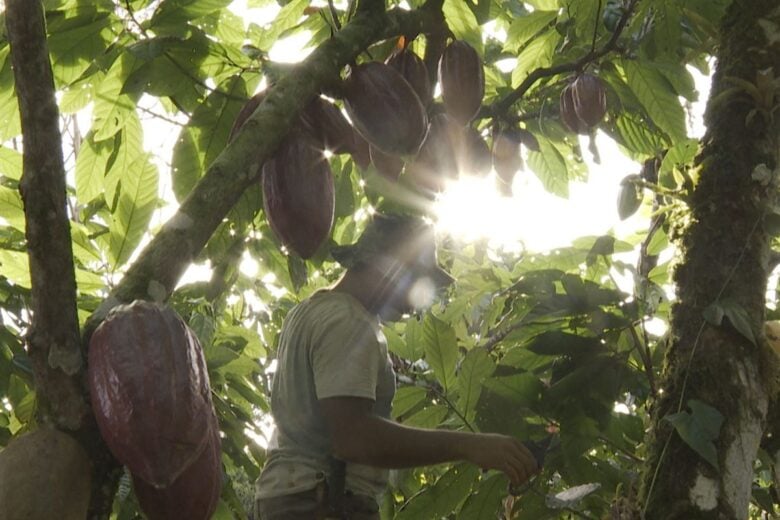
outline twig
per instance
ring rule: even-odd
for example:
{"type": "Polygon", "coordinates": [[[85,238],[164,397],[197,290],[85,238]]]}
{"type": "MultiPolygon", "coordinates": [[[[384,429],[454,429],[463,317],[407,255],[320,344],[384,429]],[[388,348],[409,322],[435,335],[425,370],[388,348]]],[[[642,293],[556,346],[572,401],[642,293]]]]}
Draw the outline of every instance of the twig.
{"type": "Polygon", "coordinates": [[[461,420],[466,427],[472,432],[476,432],[476,430],[470,423],[466,418],[454,404],[448,399],[446,395],[442,392],[435,386],[432,385],[428,387],[432,391],[447,404],[448,408],[456,414],[461,420]]]}
{"type": "Polygon", "coordinates": [[[337,31],[340,31],[342,27],[333,0],[328,0],[328,4],[333,22],[335,27],[337,31]]]}
{"type": "Polygon", "coordinates": [[[500,117],[532,87],[538,80],[566,72],[580,71],[587,64],[613,51],[617,46],[617,42],[632,15],[639,0],[631,0],[617,24],[608,42],[598,50],[592,50],[576,61],[558,65],[553,67],[545,67],[537,68],[529,74],[515,90],[502,99],[494,103],[490,108],[489,113],[495,117],[500,117]]]}
{"type": "Polygon", "coordinates": [[[597,14],[595,22],[591,47],[591,53],[595,52],[596,40],[597,42],[598,29],[601,19],[602,1],[600,0],[598,2],[597,14]]]}

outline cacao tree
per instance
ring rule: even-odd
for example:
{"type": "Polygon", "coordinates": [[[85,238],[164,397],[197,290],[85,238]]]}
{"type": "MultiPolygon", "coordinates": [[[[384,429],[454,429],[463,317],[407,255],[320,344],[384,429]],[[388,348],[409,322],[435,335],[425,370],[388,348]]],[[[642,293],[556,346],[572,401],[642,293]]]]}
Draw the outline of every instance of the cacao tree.
{"type": "MultiPolygon", "coordinates": [[[[274,350],[281,322],[292,305],[336,280],[342,271],[329,252],[359,237],[367,213],[376,209],[421,212],[436,220],[436,193],[471,173],[489,176],[506,196],[532,176],[554,195],[565,198],[572,183],[586,180],[605,136],[637,165],[634,171],[609,171],[620,193],[615,210],[615,222],[630,217],[631,231],[582,237],[552,251],[504,248],[442,232],[440,258],[457,281],[446,297],[422,314],[384,328],[399,381],[392,417],[408,425],[507,433],[536,441],[545,460],[541,474],[523,489],[511,489],[503,476],[456,464],[396,471],[382,505],[382,518],[615,518],[769,518],[780,513],[780,459],[777,354],[765,336],[763,322],[779,318],[772,272],[776,266],[780,80],[780,11],[773,0],[510,0],[353,0],[331,3],[296,0],[5,0],[0,46],[0,446],[17,446],[0,452],[0,517],[17,514],[11,492],[35,498],[69,496],[68,484],[84,485],[85,455],[91,461],[90,498],[81,490],[68,507],[90,518],[141,518],[138,498],[155,492],[115,461],[95,423],[85,379],[89,338],[113,307],[139,299],[166,304],[182,316],[203,347],[220,432],[222,487],[214,519],[251,519],[253,486],[265,459],[274,350]],[[308,187],[306,202],[331,197],[319,224],[332,215],[332,228],[293,228],[305,218],[264,203],[263,182],[280,186],[293,202],[311,170],[333,177],[308,187]],[[698,139],[686,123],[698,94],[693,72],[713,75],[704,138],[698,139]],[[329,154],[287,153],[303,134],[320,142],[329,154]],[[304,42],[294,59],[278,60],[278,49],[293,41],[304,42]],[[51,491],[42,470],[53,459],[61,487],[51,491]],[[18,486],[4,487],[4,476],[13,473],[18,486]]],[[[545,228],[543,219],[508,225],[545,228]]]]}

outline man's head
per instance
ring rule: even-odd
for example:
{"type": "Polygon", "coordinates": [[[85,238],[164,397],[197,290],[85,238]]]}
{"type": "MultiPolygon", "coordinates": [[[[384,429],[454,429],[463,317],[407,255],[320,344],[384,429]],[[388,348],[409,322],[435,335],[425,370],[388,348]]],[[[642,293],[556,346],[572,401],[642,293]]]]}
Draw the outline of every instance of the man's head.
{"type": "Polygon", "coordinates": [[[454,279],[437,265],[435,240],[432,227],[419,217],[390,214],[375,214],[356,244],[334,248],[332,256],[351,272],[358,272],[368,277],[371,292],[370,297],[374,312],[387,321],[395,320],[417,308],[429,306],[437,291],[451,284],[454,279]]]}

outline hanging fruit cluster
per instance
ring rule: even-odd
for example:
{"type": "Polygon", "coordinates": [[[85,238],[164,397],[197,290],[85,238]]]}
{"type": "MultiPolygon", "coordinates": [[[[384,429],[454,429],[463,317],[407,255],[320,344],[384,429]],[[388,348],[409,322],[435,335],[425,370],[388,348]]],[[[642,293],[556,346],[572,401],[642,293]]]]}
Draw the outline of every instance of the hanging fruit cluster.
{"type": "Polygon", "coordinates": [[[602,81],[596,76],[585,73],[578,76],[563,89],[560,98],[560,110],[561,120],[570,131],[580,134],[588,134],[590,130],[602,121],[607,111],[606,98],[606,89],[602,81]]]}
{"type": "Polygon", "coordinates": [[[132,473],[136,494],[141,507],[150,519],[186,518],[196,520],[210,518],[216,508],[221,488],[220,440],[217,421],[210,395],[210,387],[203,351],[195,335],[173,310],[153,303],[138,301],[115,308],[90,338],[88,377],[92,406],[100,432],[110,451],[132,473]]]}

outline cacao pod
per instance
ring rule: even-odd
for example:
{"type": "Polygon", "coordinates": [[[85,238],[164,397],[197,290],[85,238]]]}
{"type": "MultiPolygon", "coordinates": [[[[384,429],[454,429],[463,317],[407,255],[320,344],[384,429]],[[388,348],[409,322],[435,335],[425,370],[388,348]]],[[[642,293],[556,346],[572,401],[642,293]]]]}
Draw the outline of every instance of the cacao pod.
{"type": "Polygon", "coordinates": [[[457,40],[449,44],[440,58],[438,72],[443,102],[447,113],[463,126],[467,125],[478,113],[485,93],[485,80],[482,62],[476,50],[464,41],[457,40]]]}
{"type": "Polygon", "coordinates": [[[458,154],[458,172],[483,177],[489,174],[492,164],[492,158],[490,150],[487,144],[480,134],[472,128],[468,127],[461,132],[459,141],[458,154]]]}
{"type": "Polygon", "coordinates": [[[353,129],[338,107],[317,95],[303,110],[301,117],[304,129],[327,149],[336,154],[351,153],[353,149],[353,129]]]}
{"type": "Polygon", "coordinates": [[[133,485],[140,507],[150,520],[209,520],[217,508],[222,486],[221,445],[215,417],[209,431],[209,440],[206,447],[195,461],[169,486],[157,489],[133,474],[133,485]]]}
{"type": "Polygon", "coordinates": [[[575,133],[584,135],[588,134],[588,127],[585,123],[581,121],[576,112],[574,107],[573,92],[572,84],[569,84],[562,90],[559,103],[561,120],[568,129],[575,133]]]}
{"type": "Polygon", "coordinates": [[[66,433],[49,428],[42,428],[13,439],[0,455],[0,517],[6,520],[82,520],[86,518],[90,499],[92,466],[89,457],[79,443],[66,433]]]}
{"type": "Polygon", "coordinates": [[[113,455],[133,473],[154,486],[168,486],[201,454],[208,440],[208,429],[213,413],[207,370],[201,347],[196,336],[172,309],[152,303],[138,301],[114,309],[90,338],[88,376],[92,407],[102,436],[113,455]]]}
{"type": "Polygon", "coordinates": [[[267,93],[264,91],[256,94],[247,100],[237,115],[234,121],[229,134],[228,142],[232,142],[235,136],[246,121],[250,117],[263,101],[267,93]]]}
{"type": "Polygon", "coordinates": [[[643,198],[643,193],[641,188],[634,183],[640,178],[636,173],[625,177],[621,182],[621,187],[618,198],[618,214],[620,219],[624,220],[631,216],[640,208],[643,198]]]}
{"type": "Polygon", "coordinates": [[[496,171],[499,189],[504,195],[512,195],[512,183],[517,171],[523,167],[523,160],[521,154],[520,142],[517,136],[512,132],[502,131],[495,134],[493,142],[493,164],[496,171]]]}
{"type": "Polygon", "coordinates": [[[421,101],[409,83],[393,68],[383,63],[369,62],[354,67],[345,82],[344,89],[345,106],[355,128],[368,141],[382,151],[390,155],[406,156],[416,154],[425,137],[427,126],[427,115],[421,101]]]}
{"type": "Polygon", "coordinates": [[[292,133],[282,144],[272,158],[267,161],[263,167],[262,185],[265,211],[270,225],[275,234],[284,245],[304,259],[311,258],[330,233],[334,218],[335,204],[334,178],[328,161],[312,140],[302,133],[292,133]]]}
{"type": "Polygon", "coordinates": [[[403,169],[404,163],[401,158],[393,155],[386,154],[372,145],[370,147],[370,153],[371,161],[379,173],[390,180],[397,181],[403,169]]]}
{"type": "Polygon", "coordinates": [[[361,170],[366,170],[370,164],[370,144],[357,132],[353,130],[352,140],[353,138],[351,155],[353,160],[361,170]]]}
{"type": "Polygon", "coordinates": [[[582,74],[572,83],[571,90],[574,109],[579,120],[589,127],[595,126],[602,121],[606,113],[607,108],[606,103],[606,89],[602,81],[598,78],[590,74],[582,74]]]}
{"type": "Polygon", "coordinates": [[[448,179],[456,179],[458,175],[458,163],[456,154],[459,144],[462,128],[450,117],[446,114],[438,114],[432,118],[426,138],[418,154],[412,162],[407,165],[407,171],[413,182],[423,189],[435,192],[443,191],[448,179]]]}
{"type": "Polygon", "coordinates": [[[393,53],[386,62],[390,66],[396,70],[406,79],[420,99],[425,107],[432,101],[433,96],[433,92],[427,68],[423,60],[413,52],[406,49],[400,49],[393,53]]]}

